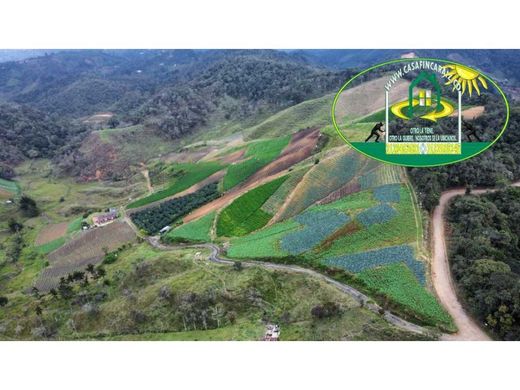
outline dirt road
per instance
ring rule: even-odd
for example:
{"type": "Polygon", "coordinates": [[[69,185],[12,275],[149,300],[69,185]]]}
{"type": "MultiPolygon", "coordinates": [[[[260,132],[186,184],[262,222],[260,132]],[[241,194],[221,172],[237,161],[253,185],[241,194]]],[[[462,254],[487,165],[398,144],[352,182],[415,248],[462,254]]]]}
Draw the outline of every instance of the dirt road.
{"type": "MultiPolygon", "coordinates": [[[[444,213],[447,206],[452,198],[465,193],[465,189],[452,189],[442,193],[439,204],[434,211],[432,221],[432,246],[433,250],[432,265],[432,279],[434,287],[438,297],[442,304],[452,317],[459,331],[451,335],[443,335],[442,340],[469,341],[485,341],[491,339],[466,312],[458,299],[449,264],[446,247],[444,213]]],[[[496,189],[477,189],[472,191],[472,194],[481,194],[487,192],[492,192],[496,189]]],[[[515,182],[513,186],[520,187],[520,182],[515,182]]]]}
{"type": "MultiPolygon", "coordinates": [[[[281,264],[250,260],[241,260],[242,266],[255,266],[275,270],[304,274],[320,279],[332,285],[344,293],[355,299],[361,305],[374,313],[381,314],[386,321],[402,330],[419,334],[435,336],[432,332],[422,327],[405,320],[395,315],[388,310],[384,310],[367,296],[356,289],[311,269],[303,268],[295,265],[287,264],[281,264]]],[[[180,245],[170,246],[161,243],[158,236],[145,238],[154,247],[161,250],[170,250],[182,248],[205,248],[211,251],[210,255],[208,259],[212,262],[227,265],[233,265],[235,261],[220,257],[220,247],[214,244],[210,243],[187,245],[180,245]]]]}

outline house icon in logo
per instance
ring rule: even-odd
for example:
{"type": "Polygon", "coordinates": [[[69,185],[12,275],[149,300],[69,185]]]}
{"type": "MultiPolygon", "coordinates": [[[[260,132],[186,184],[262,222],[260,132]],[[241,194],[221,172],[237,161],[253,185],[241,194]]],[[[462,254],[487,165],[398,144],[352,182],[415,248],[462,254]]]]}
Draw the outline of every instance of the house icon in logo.
{"type": "Polygon", "coordinates": [[[417,105],[417,99],[414,103],[414,89],[418,88],[418,105],[421,107],[427,107],[432,106],[432,89],[435,93],[435,111],[442,109],[441,100],[442,95],[441,88],[434,73],[423,71],[410,83],[408,91],[408,102],[407,113],[409,118],[414,117],[414,105],[417,105]],[[430,88],[422,87],[418,87],[419,83],[425,84],[424,81],[430,84],[430,88]]]}

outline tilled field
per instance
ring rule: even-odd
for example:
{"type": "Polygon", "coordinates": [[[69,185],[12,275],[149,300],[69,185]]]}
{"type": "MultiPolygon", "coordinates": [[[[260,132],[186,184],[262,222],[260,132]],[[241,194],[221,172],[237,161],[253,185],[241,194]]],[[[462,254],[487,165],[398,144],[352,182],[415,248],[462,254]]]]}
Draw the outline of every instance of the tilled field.
{"type": "Polygon", "coordinates": [[[124,244],[135,240],[135,234],[131,228],[126,223],[117,221],[104,227],[97,228],[84,232],[68,243],[48,255],[49,265],[41,274],[35,284],[38,289],[42,291],[47,291],[58,284],[61,277],[66,275],[73,271],[83,269],[89,264],[97,264],[102,261],[104,254],[104,249],[112,251],[124,244]]]}

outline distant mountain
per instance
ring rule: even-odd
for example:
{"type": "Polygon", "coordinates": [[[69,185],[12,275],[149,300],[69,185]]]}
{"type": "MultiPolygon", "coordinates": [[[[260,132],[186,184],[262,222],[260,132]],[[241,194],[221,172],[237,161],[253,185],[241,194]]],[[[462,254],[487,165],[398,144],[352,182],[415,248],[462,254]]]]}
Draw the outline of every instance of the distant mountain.
{"type": "Polygon", "coordinates": [[[25,59],[38,57],[57,52],[60,50],[48,49],[0,49],[0,62],[17,61],[23,60],[25,59]]]}

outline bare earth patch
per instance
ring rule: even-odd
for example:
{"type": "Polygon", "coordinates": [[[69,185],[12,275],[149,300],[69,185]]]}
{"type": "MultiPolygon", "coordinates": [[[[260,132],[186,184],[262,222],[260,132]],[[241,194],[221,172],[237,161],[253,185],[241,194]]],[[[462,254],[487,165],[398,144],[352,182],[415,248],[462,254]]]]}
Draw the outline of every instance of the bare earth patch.
{"type": "Polygon", "coordinates": [[[57,239],[64,236],[67,232],[68,222],[63,222],[61,223],[48,225],[43,228],[38,235],[35,241],[36,246],[42,245],[57,239]]]}
{"type": "MultiPolygon", "coordinates": [[[[473,107],[463,110],[462,112],[462,116],[464,120],[472,120],[477,118],[483,114],[485,110],[485,106],[475,106],[477,107],[473,107]]],[[[453,117],[457,117],[459,113],[455,112],[449,116],[453,117]]]]}
{"type": "Polygon", "coordinates": [[[197,219],[209,213],[222,208],[246,192],[262,184],[275,179],[287,173],[287,169],[293,165],[309,157],[317,142],[320,133],[318,129],[307,129],[294,134],[288,146],[282,152],[279,157],[255,173],[243,183],[233,188],[227,192],[221,197],[195,210],[183,219],[184,223],[197,219]]]}

